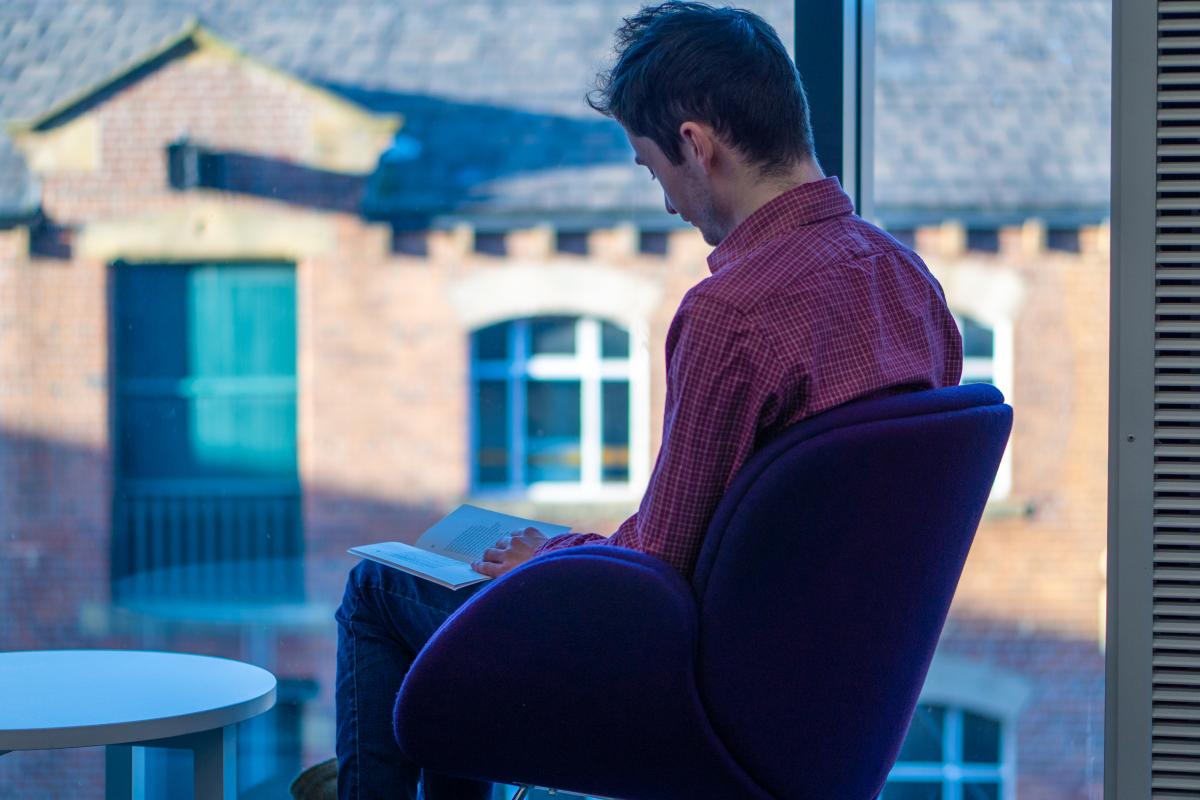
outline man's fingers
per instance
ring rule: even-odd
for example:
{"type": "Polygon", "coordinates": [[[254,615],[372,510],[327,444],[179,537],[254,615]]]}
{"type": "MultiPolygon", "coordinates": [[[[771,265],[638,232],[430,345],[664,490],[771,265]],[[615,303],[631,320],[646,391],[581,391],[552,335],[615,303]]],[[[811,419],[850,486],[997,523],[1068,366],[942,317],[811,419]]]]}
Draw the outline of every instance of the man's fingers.
{"type": "Polygon", "coordinates": [[[499,577],[528,560],[533,551],[532,548],[544,537],[536,528],[528,527],[520,531],[515,531],[503,537],[492,547],[485,550],[479,560],[470,565],[475,571],[490,577],[499,577]],[[525,539],[531,536],[535,538],[531,543],[525,539]],[[522,547],[514,547],[519,542],[522,547]]]}
{"type": "Polygon", "coordinates": [[[477,561],[471,565],[474,570],[479,573],[489,577],[497,577],[502,574],[503,566],[497,563],[485,561],[477,561]]]}

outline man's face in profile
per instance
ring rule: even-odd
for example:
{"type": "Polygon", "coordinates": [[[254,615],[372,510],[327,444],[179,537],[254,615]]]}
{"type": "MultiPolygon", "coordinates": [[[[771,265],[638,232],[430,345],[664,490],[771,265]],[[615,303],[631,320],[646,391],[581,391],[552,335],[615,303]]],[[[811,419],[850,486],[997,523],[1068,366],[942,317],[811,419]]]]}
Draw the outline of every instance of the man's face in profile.
{"type": "Polygon", "coordinates": [[[662,188],[665,207],[668,213],[676,215],[700,230],[706,243],[715,246],[721,241],[711,192],[704,171],[688,154],[687,147],[683,148],[684,161],[677,165],[672,163],[659,146],[650,138],[633,134],[626,127],[625,132],[636,154],[635,163],[646,167],[662,188]]]}

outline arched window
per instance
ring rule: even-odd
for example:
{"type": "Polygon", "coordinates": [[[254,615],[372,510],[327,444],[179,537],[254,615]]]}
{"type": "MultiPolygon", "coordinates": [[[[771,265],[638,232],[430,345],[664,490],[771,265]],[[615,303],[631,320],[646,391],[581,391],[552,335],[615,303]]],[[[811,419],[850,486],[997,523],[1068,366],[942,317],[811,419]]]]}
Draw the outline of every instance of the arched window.
{"type": "Polygon", "coordinates": [[[1002,722],[998,719],[955,705],[924,703],[918,706],[898,759],[880,796],[880,800],[1002,800],[1010,796],[1007,782],[1012,771],[1004,767],[1010,756],[1002,722]]]}
{"type": "Polygon", "coordinates": [[[996,351],[995,334],[992,328],[988,327],[968,315],[954,314],[963,340],[963,365],[962,384],[982,382],[996,384],[996,351]]]}
{"type": "Polygon", "coordinates": [[[503,321],[477,330],[471,335],[472,477],[474,491],[505,493],[541,499],[596,498],[627,496],[640,476],[639,456],[646,386],[632,349],[630,332],[617,324],[591,316],[539,316],[503,321]]]}
{"type": "MultiPolygon", "coordinates": [[[[961,383],[988,383],[994,385],[1005,395],[1006,401],[1012,403],[1012,327],[1010,321],[997,322],[990,326],[972,316],[959,313],[953,313],[963,339],[963,369],[961,383]]],[[[1010,446],[1004,455],[993,486],[992,499],[1006,498],[1011,491],[1012,475],[1010,446]]]]}

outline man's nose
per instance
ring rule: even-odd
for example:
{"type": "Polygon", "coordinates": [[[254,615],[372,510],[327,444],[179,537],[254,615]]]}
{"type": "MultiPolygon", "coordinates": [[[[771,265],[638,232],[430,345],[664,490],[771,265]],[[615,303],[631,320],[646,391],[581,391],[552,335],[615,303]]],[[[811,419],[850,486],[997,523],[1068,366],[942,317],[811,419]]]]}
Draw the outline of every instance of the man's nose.
{"type": "Polygon", "coordinates": [[[665,208],[668,213],[673,215],[677,215],[678,213],[671,203],[669,198],[664,192],[664,202],[665,208]]]}

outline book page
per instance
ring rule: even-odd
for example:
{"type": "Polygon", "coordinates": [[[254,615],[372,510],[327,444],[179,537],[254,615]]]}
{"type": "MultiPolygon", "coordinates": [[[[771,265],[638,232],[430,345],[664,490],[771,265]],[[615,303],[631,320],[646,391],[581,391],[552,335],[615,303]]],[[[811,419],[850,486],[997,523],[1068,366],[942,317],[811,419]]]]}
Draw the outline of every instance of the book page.
{"type": "Polygon", "coordinates": [[[569,532],[570,527],[517,517],[464,504],[423,533],[415,544],[419,548],[469,564],[481,558],[484,551],[492,546],[504,535],[522,530],[527,527],[534,527],[549,537],[569,532]]]}
{"type": "Polygon", "coordinates": [[[435,553],[427,552],[411,545],[400,542],[383,542],[351,548],[348,552],[434,581],[451,588],[456,588],[489,579],[474,571],[467,563],[435,553]]]}

